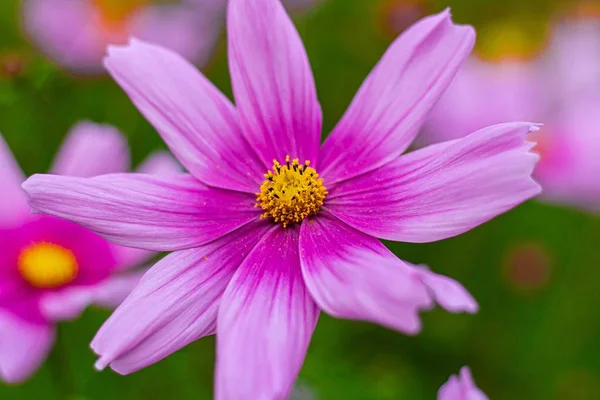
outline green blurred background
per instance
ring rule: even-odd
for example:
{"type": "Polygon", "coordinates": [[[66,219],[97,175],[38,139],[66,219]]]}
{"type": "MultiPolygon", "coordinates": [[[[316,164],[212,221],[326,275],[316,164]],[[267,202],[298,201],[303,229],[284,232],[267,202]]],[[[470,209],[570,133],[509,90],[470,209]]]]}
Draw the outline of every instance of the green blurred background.
{"type": "MultiPolygon", "coordinates": [[[[434,399],[438,387],[463,365],[470,365],[480,387],[493,399],[600,399],[600,289],[599,218],[574,210],[532,201],[460,237],[431,244],[388,244],[400,258],[427,265],[464,283],[481,304],[479,315],[454,315],[438,310],[424,314],[424,331],[417,337],[408,337],[370,324],[336,320],[322,314],[299,380],[321,399],[368,400],[434,399]]],[[[68,128],[81,119],[114,124],[128,136],[136,164],[152,151],[164,146],[154,130],[133,107],[123,92],[108,77],[86,78],[71,75],[44,58],[26,40],[20,29],[20,3],[15,0],[0,0],[0,130],[27,174],[46,171],[68,128]]],[[[125,378],[110,371],[98,373],[92,367],[95,357],[89,349],[90,340],[109,312],[90,308],[79,320],[59,325],[59,340],[47,362],[32,379],[20,386],[0,385],[0,399],[211,399],[215,338],[202,339],[160,363],[125,378]]],[[[295,18],[311,60],[324,115],[324,131],[330,130],[352,98],[355,91],[395,35],[390,16],[394,0],[323,0],[318,6],[295,18]]],[[[551,20],[570,5],[566,2],[537,0],[442,0],[425,2],[400,18],[401,25],[418,15],[451,6],[456,22],[474,24],[479,31],[478,50],[482,55],[492,52],[497,29],[508,24],[518,27],[525,41],[512,43],[535,51],[545,44],[551,20]]],[[[206,73],[227,95],[231,93],[227,69],[225,42],[221,40],[206,73]]]]}

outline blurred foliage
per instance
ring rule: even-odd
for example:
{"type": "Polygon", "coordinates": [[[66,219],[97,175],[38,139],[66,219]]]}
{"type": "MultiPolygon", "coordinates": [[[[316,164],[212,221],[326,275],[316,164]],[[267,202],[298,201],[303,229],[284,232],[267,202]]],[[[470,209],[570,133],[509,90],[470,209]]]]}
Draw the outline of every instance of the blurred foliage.
{"type": "MultiPolygon", "coordinates": [[[[425,264],[464,283],[482,305],[477,316],[453,315],[438,310],[424,315],[424,331],[419,337],[408,337],[370,324],[336,320],[322,314],[300,380],[322,399],[369,400],[434,399],[438,387],[464,364],[471,366],[479,386],[494,399],[526,399],[587,400],[600,399],[600,314],[596,308],[600,301],[600,253],[596,247],[600,236],[600,220],[595,216],[533,201],[460,237],[432,244],[388,244],[400,258],[425,264]]],[[[65,73],[30,46],[20,29],[19,3],[14,0],[3,0],[0,9],[0,129],[27,174],[46,171],[67,130],[81,118],[114,124],[129,136],[135,163],[164,144],[113,81],[106,77],[84,78],[65,73]]],[[[152,367],[124,378],[110,371],[98,373],[92,367],[95,358],[88,347],[92,337],[109,312],[89,309],[79,321],[60,324],[59,341],[48,361],[30,382],[18,387],[0,386],[0,399],[143,399],[148,398],[211,399],[214,356],[214,337],[201,340],[152,367]]],[[[324,113],[325,131],[330,130],[346,108],[360,84],[391,41],[393,28],[387,27],[389,0],[323,0],[322,4],[295,19],[311,60],[324,113]]],[[[531,41],[531,46],[541,46],[557,11],[571,8],[567,1],[521,0],[414,0],[425,13],[451,6],[456,22],[473,24],[481,33],[477,51],[494,42],[498,24],[511,24],[526,32],[519,36],[531,41]]],[[[231,90],[227,71],[226,48],[223,40],[205,73],[230,96],[231,90]]]]}

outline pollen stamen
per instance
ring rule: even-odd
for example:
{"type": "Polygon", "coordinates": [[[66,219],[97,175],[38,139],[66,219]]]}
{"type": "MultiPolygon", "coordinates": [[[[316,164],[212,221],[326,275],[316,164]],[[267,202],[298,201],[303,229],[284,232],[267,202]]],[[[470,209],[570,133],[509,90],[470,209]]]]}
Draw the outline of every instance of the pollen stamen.
{"type": "Polygon", "coordinates": [[[311,167],[308,160],[301,166],[297,158],[292,160],[288,154],[283,165],[273,159],[273,168],[264,175],[265,179],[260,187],[260,191],[257,195],[257,202],[256,207],[261,207],[264,212],[260,219],[270,218],[279,223],[285,228],[292,223],[299,223],[307,217],[316,213],[321,208],[328,193],[318,173],[311,167]]]}

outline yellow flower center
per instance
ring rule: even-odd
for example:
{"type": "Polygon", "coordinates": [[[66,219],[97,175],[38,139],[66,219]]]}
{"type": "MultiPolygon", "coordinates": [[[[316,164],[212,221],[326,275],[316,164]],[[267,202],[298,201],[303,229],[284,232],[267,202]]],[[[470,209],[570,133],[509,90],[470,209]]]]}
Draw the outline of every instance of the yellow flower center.
{"type": "Polygon", "coordinates": [[[282,166],[277,160],[273,160],[273,169],[264,174],[265,180],[260,187],[260,191],[257,195],[257,202],[256,207],[261,207],[264,211],[260,219],[271,218],[276,222],[282,224],[284,228],[293,223],[299,223],[308,216],[316,213],[321,207],[328,192],[317,172],[310,166],[310,161],[306,161],[302,166],[297,158],[290,162],[290,156],[286,156],[286,162],[282,166]]]}
{"type": "Polygon", "coordinates": [[[517,20],[515,21],[506,21],[488,24],[480,30],[481,34],[478,39],[478,43],[474,53],[485,61],[492,62],[497,62],[510,61],[515,62],[531,60],[540,55],[546,47],[548,40],[548,24],[540,23],[530,23],[524,24],[517,20]]]}
{"type": "Polygon", "coordinates": [[[139,9],[148,3],[148,0],[90,0],[95,9],[97,10],[107,24],[118,24],[126,20],[139,9]]]}
{"type": "Polygon", "coordinates": [[[50,289],[62,286],[70,282],[76,277],[78,270],[77,260],[71,251],[61,246],[50,243],[41,242],[31,245],[21,252],[18,261],[18,268],[23,279],[36,288],[41,288],[50,289]]]}

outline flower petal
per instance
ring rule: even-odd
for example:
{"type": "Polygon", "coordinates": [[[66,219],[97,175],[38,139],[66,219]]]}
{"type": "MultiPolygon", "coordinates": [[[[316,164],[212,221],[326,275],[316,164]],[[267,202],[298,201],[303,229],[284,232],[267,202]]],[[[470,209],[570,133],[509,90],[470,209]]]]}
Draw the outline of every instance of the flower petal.
{"type": "Polygon", "coordinates": [[[114,276],[97,286],[95,289],[92,303],[97,306],[112,309],[117,308],[129,295],[138,284],[143,276],[147,272],[148,268],[143,268],[143,269],[114,276]]]}
{"type": "Polygon", "coordinates": [[[40,307],[44,316],[51,321],[72,320],[80,316],[87,306],[94,304],[108,308],[116,308],[131,292],[137,284],[142,276],[142,272],[131,273],[114,276],[104,280],[95,285],[89,286],[70,286],[62,290],[44,293],[40,303],[40,307]]]}
{"type": "Polygon", "coordinates": [[[21,319],[10,313],[0,310],[0,379],[9,383],[19,383],[30,377],[39,367],[43,362],[50,350],[54,341],[54,328],[49,325],[31,323],[21,319]]]}
{"type": "Polygon", "coordinates": [[[224,4],[222,0],[216,1],[208,1],[204,0],[195,2],[177,2],[180,4],[155,4],[145,7],[136,14],[131,22],[131,31],[133,36],[148,42],[157,44],[170,49],[201,66],[206,64],[210,59],[214,47],[221,32],[220,28],[222,21],[224,4]]]}
{"type": "Polygon", "coordinates": [[[2,189],[2,194],[0,197],[0,226],[4,227],[15,224],[21,221],[30,211],[25,194],[21,187],[22,182],[26,179],[24,175],[4,140],[0,134],[0,186],[2,189]]]}
{"type": "Polygon", "coordinates": [[[518,62],[487,63],[473,57],[466,61],[447,90],[428,115],[426,125],[414,144],[421,146],[461,138],[477,130],[508,121],[534,120],[540,117],[547,108],[547,81],[540,79],[539,64],[518,62]]]}
{"type": "Polygon", "coordinates": [[[451,375],[447,382],[442,385],[438,391],[437,400],[469,400],[462,397],[462,390],[461,385],[456,375],[451,375]]]}
{"type": "Polygon", "coordinates": [[[218,316],[216,391],[215,400],[251,399],[282,399],[287,398],[303,362],[308,345],[318,318],[318,309],[306,289],[300,271],[298,251],[298,227],[293,227],[283,230],[278,225],[261,239],[236,272],[223,296],[218,316]]]}
{"type": "Polygon", "coordinates": [[[90,1],[54,0],[25,0],[23,4],[23,20],[25,28],[32,41],[44,52],[61,65],[79,73],[89,73],[93,74],[102,73],[101,62],[108,39],[106,30],[98,29],[97,16],[90,1]]]}
{"type": "Polygon", "coordinates": [[[326,209],[350,225],[368,234],[384,239],[408,242],[428,242],[440,240],[463,233],[491,219],[539,193],[540,186],[531,179],[531,174],[538,157],[529,151],[532,145],[524,140],[529,132],[539,128],[529,123],[508,123],[483,129],[464,138],[431,146],[400,157],[381,168],[348,181],[332,189],[326,201],[326,209]]]}
{"type": "Polygon", "coordinates": [[[577,207],[596,213],[600,208],[600,180],[598,176],[600,169],[600,144],[598,127],[600,123],[600,116],[596,111],[600,105],[600,95],[582,96],[577,100],[570,101],[559,110],[553,114],[549,121],[549,127],[538,135],[539,142],[535,149],[540,155],[540,160],[535,169],[534,176],[539,182],[543,188],[542,198],[549,201],[577,207]]]}
{"type": "Polygon", "coordinates": [[[83,121],[76,124],[70,131],[58,154],[51,170],[52,174],[83,177],[91,177],[104,174],[124,172],[129,169],[130,164],[128,143],[122,133],[112,126],[98,124],[87,121],[83,121]]]}
{"type": "Polygon", "coordinates": [[[166,151],[154,151],[137,167],[136,172],[145,174],[156,175],[167,175],[177,173],[181,173],[182,169],[178,162],[174,159],[170,153],[166,151]]]}
{"type": "Polygon", "coordinates": [[[366,235],[354,229],[327,213],[321,212],[317,218],[303,221],[300,239],[302,273],[308,289],[317,303],[325,312],[336,317],[370,321],[410,334],[417,334],[421,328],[419,311],[431,308],[433,304],[426,287],[415,271],[400,260],[375,238],[366,235]]]}
{"type": "Polygon", "coordinates": [[[563,105],[567,105],[572,101],[579,99],[583,96],[595,94],[600,83],[600,24],[598,18],[581,18],[576,20],[568,19],[553,25],[552,32],[552,37],[542,60],[542,68],[543,77],[549,97],[557,100],[563,105]]]}
{"type": "Polygon", "coordinates": [[[271,167],[273,159],[283,160],[288,155],[311,161],[314,166],[317,162],[321,131],[322,115],[310,66],[303,44],[291,20],[278,0],[230,0],[228,14],[228,31],[229,61],[233,90],[243,129],[248,139],[264,163],[271,167]]]}
{"type": "Polygon", "coordinates": [[[81,178],[45,175],[35,175],[28,179],[23,186],[30,197],[30,205],[37,210],[78,223],[121,245],[159,251],[171,251],[193,247],[212,241],[257,218],[261,213],[254,208],[255,201],[254,196],[239,192],[228,191],[207,187],[190,175],[182,174],[166,176],[156,176],[137,174],[115,174],[92,178],[81,178]]]}
{"type": "Polygon", "coordinates": [[[488,397],[475,385],[469,368],[465,366],[460,369],[460,376],[452,375],[446,383],[439,389],[437,397],[438,400],[488,400],[488,397]]]}
{"type": "Polygon", "coordinates": [[[436,302],[448,312],[456,313],[465,312],[473,314],[478,312],[479,308],[478,304],[471,294],[460,283],[453,279],[446,276],[440,275],[433,272],[423,266],[413,266],[417,271],[423,283],[427,286],[436,302]]]}
{"type": "MultiPolygon", "coordinates": [[[[137,172],[146,174],[157,175],[170,175],[182,172],[181,166],[168,151],[156,151],[148,156],[136,170],[137,172]]],[[[155,254],[152,252],[135,248],[113,245],[113,253],[117,261],[118,268],[123,270],[139,266],[149,260],[155,254]]]]}
{"type": "Polygon", "coordinates": [[[218,309],[221,297],[235,270],[260,238],[265,230],[265,222],[257,222],[246,226],[220,239],[202,247],[172,253],[160,261],[147,272],[133,292],[114,313],[100,330],[92,343],[92,349],[101,356],[97,363],[97,368],[103,368],[110,364],[113,369],[122,374],[133,372],[158,361],[197,339],[214,333],[218,309]]]}
{"type": "Polygon", "coordinates": [[[472,27],[453,25],[448,9],[440,14],[423,19],[405,32],[393,43],[361,87],[347,112],[324,143],[321,154],[321,174],[328,184],[351,178],[380,167],[395,158],[407,149],[421,128],[428,113],[451,82],[458,69],[473,47],[475,36],[472,27]]]}
{"type": "Polygon", "coordinates": [[[189,171],[206,184],[217,187],[254,193],[262,181],[268,164],[261,163],[241,133],[236,110],[226,97],[221,93],[191,64],[173,51],[133,39],[127,47],[110,46],[105,61],[106,68],[142,113],[154,126],[175,155],[189,171]]]}

